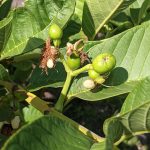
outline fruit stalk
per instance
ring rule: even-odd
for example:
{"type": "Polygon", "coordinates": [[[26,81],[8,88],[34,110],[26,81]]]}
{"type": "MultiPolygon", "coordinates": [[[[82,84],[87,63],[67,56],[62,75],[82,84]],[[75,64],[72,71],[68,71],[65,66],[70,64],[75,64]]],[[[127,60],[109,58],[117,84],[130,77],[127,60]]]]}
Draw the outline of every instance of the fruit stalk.
{"type": "Polygon", "coordinates": [[[74,76],[74,77],[78,75],[83,72],[87,71],[91,69],[93,69],[92,64],[87,64],[87,65],[83,67],[72,72],[72,76],[74,76]]]}
{"type": "Polygon", "coordinates": [[[67,73],[67,77],[62,90],[59,98],[56,104],[55,105],[55,109],[60,112],[64,111],[63,110],[64,104],[65,98],[66,100],[67,93],[69,89],[71,82],[73,78],[73,75],[72,77],[70,73],[67,73]]]}

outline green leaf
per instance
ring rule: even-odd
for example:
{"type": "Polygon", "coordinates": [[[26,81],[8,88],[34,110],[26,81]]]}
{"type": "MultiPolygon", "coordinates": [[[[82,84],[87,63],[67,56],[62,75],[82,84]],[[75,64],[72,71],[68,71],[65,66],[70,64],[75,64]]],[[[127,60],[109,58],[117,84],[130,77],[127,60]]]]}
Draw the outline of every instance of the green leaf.
{"type": "Polygon", "coordinates": [[[23,111],[23,115],[25,123],[26,122],[31,122],[41,117],[42,116],[44,115],[38,110],[31,105],[28,106],[30,107],[24,107],[22,111],[23,111]]]}
{"type": "Polygon", "coordinates": [[[8,103],[3,102],[3,100],[0,100],[0,122],[3,121],[9,120],[10,119],[14,116],[13,112],[11,108],[8,104],[8,103]]]}
{"type": "Polygon", "coordinates": [[[147,13],[147,9],[148,9],[150,5],[150,1],[149,0],[145,0],[143,3],[139,12],[138,23],[139,25],[143,17],[145,17],[147,13]]]}
{"type": "Polygon", "coordinates": [[[93,144],[90,150],[105,150],[105,140],[104,142],[96,143],[93,144]]]}
{"type": "Polygon", "coordinates": [[[41,46],[48,37],[48,29],[51,23],[55,22],[56,23],[62,28],[64,27],[70,18],[74,11],[75,4],[75,0],[62,0],[58,1],[48,0],[41,0],[37,1],[35,0],[25,1],[25,7],[17,8],[19,9],[14,10],[13,14],[12,27],[12,31],[9,39],[6,46],[3,50],[1,54],[1,60],[7,58],[8,58],[24,53],[28,52],[35,49],[36,48],[41,46]]]}
{"type": "Polygon", "coordinates": [[[147,77],[147,78],[139,82],[139,83],[136,87],[128,96],[123,105],[119,116],[120,120],[124,126],[128,131],[132,133],[141,132],[149,132],[150,130],[150,120],[149,122],[150,114],[150,77],[147,77]]]}
{"type": "Polygon", "coordinates": [[[150,75],[149,64],[150,66],[150,47],[149,42],[150,44],[150,39],[148,38],[150,35],[150,22],[147,22],[139,26],[135,27],[120,34],[111,38],[105,40],[99,44],[97,44],[93,46],[88,50],[88,54],[90,58],[95,58],[98,54],[106,52],[112,53],[115,55],[117,62],[116,68],[112,71],[109,77],[105,83],[103,83],[110,87],[108,88],[104,86],[97,87],[96,89],[89,91],[90,90],[84,88],[82,84],[87,78],[87,74],[83,74],[77,77],[73,83],[68,94],[68,98],[70,99],[74,97],[78,97],[85,100],[94,101],[100,100],[127,93],[131,91],[136,85],[141,80],[150,75]]]}
{"type": "Polygon", "coordinates": [[[62,87],[64,83],[66,77],[66,73],[64,68],[62,64],[63,63],[57,62],[55,70],[54,68],[50,69],[48,69],[48,76],[44,71],[43,73],[42,69],[37,66],[34,70],[29,83],[28,88],[29,91],[35,91],[40,89],[44,87],[62,87]]]}
{"type": "MultiPolygon", "coordinates": [[[[64,29],[63,36],[64,34],[62,41],[62,45],[65,46],[66,46],[66,44],[68,41],[71,42],[75,39],[76,41],[75,37],[74,39],[71,37],[77,36],[75,35],[80,33],[81,25],[81,24],[77,22],[80,22],[79,18],[76,16],[77,17],[72,16],[75,17],[71,19],[67,25],[68,26],[64,29]]],[[[77,39],[77,40],[81,38],[81,36],[77,39]]]]}
{"type": "Polygon", "coordinates": [[[19,56],[14,57],[14,62],[16,63],[24,61],[28,61],[32,59],[33,60],[37,60],[38,58],[38,61],[41,55],[41,50],[42,49],[38,48],[34,50],[21,55],[17,55],[19,56]]]}
{"type": "Polygon", "coordinates": [[[12,0],[8,0],[4,1],[2,5],[0,7],[0,20],[1,20],[6,17],[7,17],[8,14],[10,10],[11,6],[12,0]]]}
{"type": "MultiPolygon", "coordinates": [[[[104,142],[96,143],[93,144],[90,150],[106,150],[105,145],[106,144],[105,141],[104,142]]],[[[115,146],[114,146],[110,149],[113,150],[120,150],[115,146]]]]}
{"type": "Polygon", "coordinates": [[[11,31],[11,27],[12,15],[8,16],[10,17],[4,19],[1,21],[0,22],[0,55],[3,48],[4,49],[9,38],[11,31]]]}
{"type": "Polygon", "coordinates": [[[76,3],[76,5],[74,14],[78,16],[81,22],[82,22],[83,8],[85,0],[77,0],[76,3]]]}
{"type": "Polygon", "coordinates": [[[82,31],[80,31],[81,29],[82,19],[83,9],[84,1],[86,0],[76,0],[76,3],[75,10],[72,17],[71,16],[71,20],[68,23],[66,28],[64,29],[63,40],[62,42],[65,47],[67,45],[65,45],[69,40],[69,42],[76,41],[80,39],[84,36],[86,35],[82,34],[82,31]]]}
{"type": "Polygon", "coordinates": [[[113,119],[109,119],[105,121],[105,125],[104,128],[106,129],[104,129],[106,136],[105,149],[108,150],[112,150],[114,146],[114,143],[120,139],[123,133],[123,127],[120,121],[118,120],[120,119],[116,119],[112,118],[113,119]]]}
{"type": "Polygon", "coordinates": [[[140,8],[145,0],[137,0],[132,4],[137,3],[140,8]]]}
{"type": "Polygon", "coordinates": [[[129,6],[129,5],[135,1],[136,0],[109,0],[105,1],[99,0],[86,0],[86,2],[84,6],[83,16],[83,20],[82,25],[83,30],[88,37],[89,39],[93,39],[100,30],[109,20],[111,18],[118,13],[129,6]]]}
{"type": "Polygon", "coordinates": [[[18,62],[14,62],[13,65],[13,66],[20,70],[25,71],[26,71],[32,68],[32,61],[28,60],[24,61],[18,62]]]}
{"type": "Polygon", "coordinates": [[[32,72],[32,68],[28,68],[28,70],[23,70],[16,68],[16,69],[11,77],[12,80],[16,83],[21,84],[19,83],[24,83],[28,82],[30,76],[32,72]]]}
{"type": "Polygon", "coordinates": [[[136,25],[137,25],[141,23],[142,19],[146,16],[147,12],[147,8],[148,9],[150,5],[150,1],[148,0],[143,0],[139,1],[135,1],[130,7],[130,16],[135,26],[136,25]]]}
{"type": "Polygon", "coordinates": [[[24,84],[23,83],[25,84],[28,83],[30,77],[33,71],[33,67],[32,69],[33,64],[32,61],[26,60],[27,61],[14,62],[13,65],[15,68],[13,75],[11,75],[11,79],[17,84],[22,84],[20,83],[24,84]]]}
{"type": "Polygon", "coordinates": [[[112,137],[107,139],[111,139],[113,138],[117,136],[118,137],[114,142],[115,142],[120,139],[118,138],[120,137],[122,132],[118,132],[124,130],[123,140],[126,136],[130,137],[129,136],[142,134],[150,132],[150,120],[149,122],[150,114],[150,92],[149,94],[150,88],[150,77],[147,77],[138,83],[138,84],[134,89],[128,96],[125,101],[123,105],[120,113],[116,116],[106,120],[104,124],[104,131],[109,130],[108,125],[111,125],[112,127],[109,134],[108,135],[112,137]],[[112,121],[116,121],[116,119],[118,124],[119,125],[115,124],[113,126],[112,121]],[[117,130],[117,126],[121,129],[119,130],[118,128],[117,130]]]}
{"type": "Polygon", "coordinates": [[[25,149],[36,150],[34,149],[41,150],[48,150],[46,149],[53,150],[66,150],[64,149],[73,150],[90,150],[90,148],[94,142],[93,140],[82,133],[70,123],[52,115],[48,116],[44,116],[39,119],[34,121],[35,122],[30,123],[22,128],[7,141],[2,149],[3,150],[18,150],[22,149],[22,147],[25,149]]]}

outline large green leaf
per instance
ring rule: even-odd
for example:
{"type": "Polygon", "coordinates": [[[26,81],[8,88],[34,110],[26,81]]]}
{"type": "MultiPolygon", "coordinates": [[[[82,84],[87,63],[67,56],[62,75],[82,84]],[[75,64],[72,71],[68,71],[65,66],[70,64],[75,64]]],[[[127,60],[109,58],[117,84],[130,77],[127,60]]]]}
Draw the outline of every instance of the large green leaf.
{"type": "Polygon", "coordinates": [[[150,130],[150,93],[150,77],[147,77],[147,78],[139,82],[139,83],[136,87],[129,95],[125,101],[122,108],[119,116],[120,120],[124,126],[128,131],[132,133],[143,132],[149,132],[150,130]]]}
{"type": "Polygon", "coordinates": [[[107,22],[111,18],[118,13],[129,6],[131,3],[135,1],[136,0],[106,0],[108,1],[104,0],[86,0],[86,2],[84,6],[83,17],[83,22],[82,24],[83,30],[85,33],[89,38],[90,39],[94,39],[95,36],[99,31],[107,22]]]}
{"type": "MultiPolygon", "coordinates": [[[[109,132],[108,136],[106,135],[106,141],[108,141],[112,143],[112,144],[118,140],[121,136],[121,133],[125,138],[126,134],[128,136],[137,135],[150,132],[150,92],[149,94],[150,88],[150,77],[147,77],[139,82],[132,92],[129,94],[125,101],[123,105],[120,113],[116,116],[106,120],[104,124],[104,129],[105,133],[107,133],[108,130],[109,132]],[[122,133],[123,129],[125,131],[124,134],[124,136],[122,133]],[[110,125],[112,127],[110,131],[109,129],[110,125]],[[117,140],[114,140],[114,137],[119,137],[115,139],[117,140]],[[117,129],[117,125],[118,127],[120,129],[117,129]],[[114,122],[115,122],[115,124],[111,123],[114,122]]],[[[111,145],[107,143],[107,145],[108,145],[110,146],[111,145]]]]}
{"type": "Polygon", "coordinates": [[[19,8],[15,10],[14,9],[14,13],[12,23],[12,32],[6,46],[3,50],[1,54],[1,60],[7,58],[13,57],[13,56],[28,52],[29,51],[33,50],[38,47],[41,46],[48,37],[48,31],[49,25],[53,22],[57,23],[58,24],[63,28],[66,24],[73,13],[74,12],[75,2],[74,0],[62,0],[58,1],[48,0],[40,0],[38,1],[34,0],[30,0],[25,2],[25,7],[19,8]]]}
{"type": "Polygon", "coordinates": [[[36,150],[34,149],[41,150],[68,150],[90,150],[90,148],[94,142],[93,140],[82,133],[70,123],[52,115],[48,116],[45,116],[27,125],[20,130],[6,142],[2,150],[18,150],[23,149],[36,150]]]}
{"type": "Polygon", "coordinates": [[[105,84],[111,86],[108,88],[102,86],[93,90],[89,91],[89,90],[84,88],[82,84],[87,78],[87,74],[83,74],[77,77],[73,83],[68,94],[68,98],[79,97],[79,98],[91,101],[101,100],[107,98],[126,93],[130,92],[140,80],[150,75],[149,64],[150,66],[150,44],[149,46],[150,39],[148,38],[150,35],[150,22],[147,22],[142,25],[135,27],[109,39],[104,40],[101,44],[97,44],[89,49],[88,53],[91,58],[95,57],[99,54],[105,52],[113,53],[116,57],[117,61],[117,65],[110,75],[105,84]]]}

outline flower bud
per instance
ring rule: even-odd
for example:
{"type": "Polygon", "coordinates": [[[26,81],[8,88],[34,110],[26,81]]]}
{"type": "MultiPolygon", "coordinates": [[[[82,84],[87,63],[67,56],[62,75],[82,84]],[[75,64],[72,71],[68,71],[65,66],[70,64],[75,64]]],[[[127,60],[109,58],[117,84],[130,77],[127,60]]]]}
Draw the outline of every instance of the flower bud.
{"type": "Polygon", "coordinates": [[[54,63],[52,59],[48,59],[47,63],[47,67],[51,69],[52,68],[54,67],[54,63]]]}
{"type": "Polygon", "coordinates": [[[92,79],[88,79],[83,82],[83,86],[88,89],[94,89],[95,88],[95,84],[93,80],[92,79]]]}

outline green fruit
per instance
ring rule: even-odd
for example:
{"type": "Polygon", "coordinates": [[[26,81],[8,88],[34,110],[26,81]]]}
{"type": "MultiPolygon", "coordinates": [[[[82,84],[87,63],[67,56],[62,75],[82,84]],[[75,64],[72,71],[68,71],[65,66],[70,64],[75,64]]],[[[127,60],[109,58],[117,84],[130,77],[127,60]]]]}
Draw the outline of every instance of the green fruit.
{"type": "Polygon", "coordinates": [[[99,84],[103,84],[105,81],[105,79],[101,76],[100,76],[94,80],[95,82],[95,83],[99,84]]]}
{"type": "Polygon", "coordinates": [[[92,66],[93,64],[93,69],[100,74],[103,74],[110,71],[115,67],[116,63],[116,59],[114,55],[107,53],[103,53],[99,55],[93,60],[92,66]]]}
{"type": "Polygon", "coordinates": [[[61,39],[63,34],[63,32],[61,28],[56,24],[52,24],[49,29],[49,35],[52,40],[54,40],[61,39]]]}
{"type": "Polygon", "coordinates": [[[90,78],[94,80],[99,77],[99,73],[95,72],[97,71],[92,70],[88,70],[88,74],[90,78]]]}
{"type": "Polygon", "coordinates": [[[81,62],[80,57],[79,57],[74,54],[70,55],[72,56],[68,56],[66,61],[68,65],[71,70],[75,70],[79,68],[81,64],[81,62]]]}

